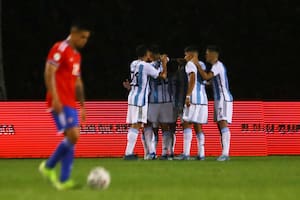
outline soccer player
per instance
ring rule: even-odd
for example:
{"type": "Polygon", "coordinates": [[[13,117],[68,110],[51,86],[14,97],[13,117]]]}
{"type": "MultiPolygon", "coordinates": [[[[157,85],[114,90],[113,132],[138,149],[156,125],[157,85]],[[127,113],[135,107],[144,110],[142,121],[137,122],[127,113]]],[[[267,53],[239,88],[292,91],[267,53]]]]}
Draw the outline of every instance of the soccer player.
{"type": "MultiPolygon", "coordinates": [[[[185,69],[186,73],[188,77],[188,85],[186,97],[185,102],[185,106],[183,110],[183,129],[184,139],[183,154],[178,158],[184,160],[189,160],[192,137],[192,128],[193,124],[196,133],[198,146],[198,153],[197,160],[205,160],[204,142],[205,138],[202,128],[202,124],[207,124],[208,114],[208,101],[205,89],[205,82],[201,77],[196,66],[192,61],[195,57],[198,58],[198,52],[197,48],[193,46],[188,46],[190,47],[185,48],[185,59],[187,62],[185,69]]],[[[205,63],[197,61],[201,69],[205,70],[206,68],[205,63]]]]}
{"type": "Polygon", "coordinates": [[[232,121],[233,98],[230,92],[229,87],[226,69],[223,63],[219,61],[219,57],[220,51],[218,47],[213,45],[207,47],[206,54],[206,61],[212,65],[211,71],[207,72],[203,70],[198,62],[197,57],[192,60],[197,67],[201,76],[204,80],[208,80],[212,79],[213,88],[214,94],[214,107],[215,121],[217,122],[219,130],[221,135],[222,147],[222,154],[216,159],[219,161],[224,161],[229,160],[230,139],[231,135],[228,126],[232,121]]]}
{"type": "MultiPolygon", "coordinates": [[[[153,159],[156,155],[155,156],[156,150],[151,154],[152,151],[157,149],[155,144],[153,150],[153,135],[154,137],[154,143],[156,143],[158,139],[158,124],[162,129],[163,134],[162,145],[162,159],[168,159],[168,150],[172,155],[172,141],[173,131],[172,126],[176,121],[176,116],[174,111],[173,103],[174,99],[171,91],[172,87],[171,82],[169,82],[168,78],[164,79],[156,78],[150,78],[150,87],[148,115],[148,123],[144,130],[145,139],[146,143],[149,148],[148,150],[150,153],[146,159],[153,159]]],[[[157,45],[152,45],[150,49],[152,57],[152,64],[155,69],[160,70],[163,68],[159,48],[157,45]]]]}
{"type": "Polygon", "coordinates": [[[70,178],[74,156],[74,149],[80,135],[76,106],[76,100],[80,101],[81,120],[85,120],[84,94],[83,83],[80,74],[81,56],[78,50],[85,46],[90,36],[90,32],[89,29],[81,25],[72,25],[69,36],[66,40],[55,43],[48,56],[45,69],[45,82],[47,90],[47,103],[49,110],[51,113],[59,133],[64,133],[64,138],[48,160],[41,163],[38,170],[59,190],[64,190],[73,188],[75,184],[70,178]],[[59,161],[61,164],[61,174],[59,180],[56,175],[55,167],[59,161]]]}
{"type": "Polygon", "coordinates": [[[167,78],[167,65],[166,67],[167,60],[166,55],[162,57],[163,68],[162,71],[155,69],[151,64],[147,63],[150,57],[150,51],[146,46],[142,45],[137,48],[137,52],[139,59],[136,63],[135,66],[131,67],[131,89],[128,98],[128,102],[127,123],[131,124],[128,131],[127,140],[127,144],[124,159],[126,160],[137,159],[137,156],[133,154],[133,152],[136,142],[139,131],[143,124],[147,123],[148,104],[149,86],[149,77],[157,78],[159,77],[163,79],[167,78]]]}

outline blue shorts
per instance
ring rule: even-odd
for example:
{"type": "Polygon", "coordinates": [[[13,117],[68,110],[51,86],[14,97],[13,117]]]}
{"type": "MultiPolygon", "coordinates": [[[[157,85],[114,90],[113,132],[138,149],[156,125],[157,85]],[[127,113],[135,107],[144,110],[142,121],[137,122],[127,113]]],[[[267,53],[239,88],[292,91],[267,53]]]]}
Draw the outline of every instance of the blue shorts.
{"type": "Polygon", "coordinates": [[[67,106],[63,106],[63,111],[59,114],[58,114],[53,111],[51,112],[55,122],[57,129],[59,133],[62,133],[67,129],[80,126],[79,125],[78,120],[78,113],[76,109],[67,106]]]}

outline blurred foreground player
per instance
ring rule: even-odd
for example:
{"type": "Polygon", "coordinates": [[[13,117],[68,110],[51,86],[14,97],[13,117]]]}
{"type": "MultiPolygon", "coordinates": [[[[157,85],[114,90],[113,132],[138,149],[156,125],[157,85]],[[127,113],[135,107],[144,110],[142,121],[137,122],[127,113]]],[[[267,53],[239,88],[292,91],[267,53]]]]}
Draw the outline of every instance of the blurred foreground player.
{"type": "Polygon", "coordinates": [[[64,190],[73,188],[75,184],[70,178],[74,156],[74,147],[78,140],[80,134],[76,106],[76,100],[80,100],[81,116],[82,120],[85,121],[84,93],[83,84],[80,75],[81,54],[77,51],[85,46],[90,36],[90,31],[86,27],[79,25],[72,25],[69,37],[65,41],[57,42],[51,49],[46,62],[45,73],[45,80],[47,91],[47,101],[48,107],[51,112],[57,128],[59,132],[64,134],[64,138],[48,160],[41,163],[38,170],[59,190],[64,190]],[[54,169],[58,162],[61,162],[61,174],[59,180],[54,169]]]}
{"type": "Polygon", "coordinates": [[[219,55],[220,51],[218,47],[213,45],[207,47],[206,54],[206,61],[212,65],[211,71],[207,72],[202,69],[199,63],[198,58],[194,57],[193,61],[195,65],[196,65],[201,76],[204,80],[208,80],[212,79],[213,88],[214,94],[214,108],[215,120],[218,124],[218,127],[221,135],[222,149],[222,154],[216,159],[219,161],[224,161],[229,160],[230,140],[231,135],[228,126],[232,121],[233,98],[230,92],[229,87],[226,68],[223,63],[219,61],[219,55]]]}

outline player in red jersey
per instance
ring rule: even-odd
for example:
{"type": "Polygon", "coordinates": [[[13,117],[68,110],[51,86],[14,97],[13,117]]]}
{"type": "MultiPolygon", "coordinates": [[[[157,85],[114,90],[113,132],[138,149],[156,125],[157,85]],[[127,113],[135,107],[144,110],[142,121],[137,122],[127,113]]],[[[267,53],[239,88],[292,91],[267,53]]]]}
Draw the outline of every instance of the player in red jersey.
{"type": "Polygon", "coordinates": [[[77,142],[80,133],[76,107],[76,100],[80,101],[81,120],[85,121],[84,93],[83,84],[80,75],[81,54],[77,51],[85,46],[90,36],[90,30],[80,25],[72,25],[69,37],[65,40],[54,44],[47,58],[45,70],[45,80],[47,91],[47,105],[52,114],[54,120],[58,130],[60,133],[64,133],[64,138],[49,159],[41,163],[39,169],[42,174],[51,181],[51,182],[57,189],[61,190],[73,188],[75,184],[70,178],[71,171],[74,157],[74,147],[77,142]],[[61,162],[61,174],[59,180],[57,177],[54,168],[58,162],[61,162]]]}

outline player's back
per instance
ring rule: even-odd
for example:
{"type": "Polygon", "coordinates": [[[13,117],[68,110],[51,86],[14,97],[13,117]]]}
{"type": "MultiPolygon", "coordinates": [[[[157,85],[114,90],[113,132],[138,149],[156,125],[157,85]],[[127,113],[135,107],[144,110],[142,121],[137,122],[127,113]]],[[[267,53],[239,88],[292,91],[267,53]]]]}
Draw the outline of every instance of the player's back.
{"type": "Polygon", "coordinates": [[[149,86],[149,79],[150,77],[157,78],[159,74],[159,71],[154,68],[148,63],[140,60],[139,62],[136,62],[135,67],[130,69],[134,69],[133,73],[131,73],[131,89],[128,98],[128,102],[130,105],[139,106],[144,106],[148,102],[149,86]]]}
{"type": "MultiPolygon", "coordinates": [[[[149,103],[157,104],[164,103],[168,103],[173,102],[172,87],[171,89],[172,85],[170,83],[168,78],[164,79],[158,79],[160,78],[153,79],[155,78],[150,78],[150,83],[149,81],[150,88],[149,103]]],[[[156,69],[162,71],[162,63],[159,61],[156,61],[151,63],[151,65],[156,69]]]]}
{"type": "MultiPolygon", "coordinates": [[[[57,67],[56,73],[55,74],[56,88],[60,102],[64,105],[72,107],[76,107],[76,99],[75,86],[77,77],[80,76],[80,69],[81,57],[79,52],[72,48],[69,44],[67,40],[63,41],[57,42],[51,49],[47,59],[47,63],[51,64],[57,67]]],[[[48,107],[51,107],[52,97],[48,91],[47,96],[48,107]]]]}
{"type": "Polygon", "coordinates": [[[214,73],[213,83],[214,97],[215,100],[219,100],[223,99],[226,101],[233,101],[233,98],[229,89],[229,85],[228,80],[226,68],[222,62],[218,61],[212,67],[211,71],[214,73]]]}

